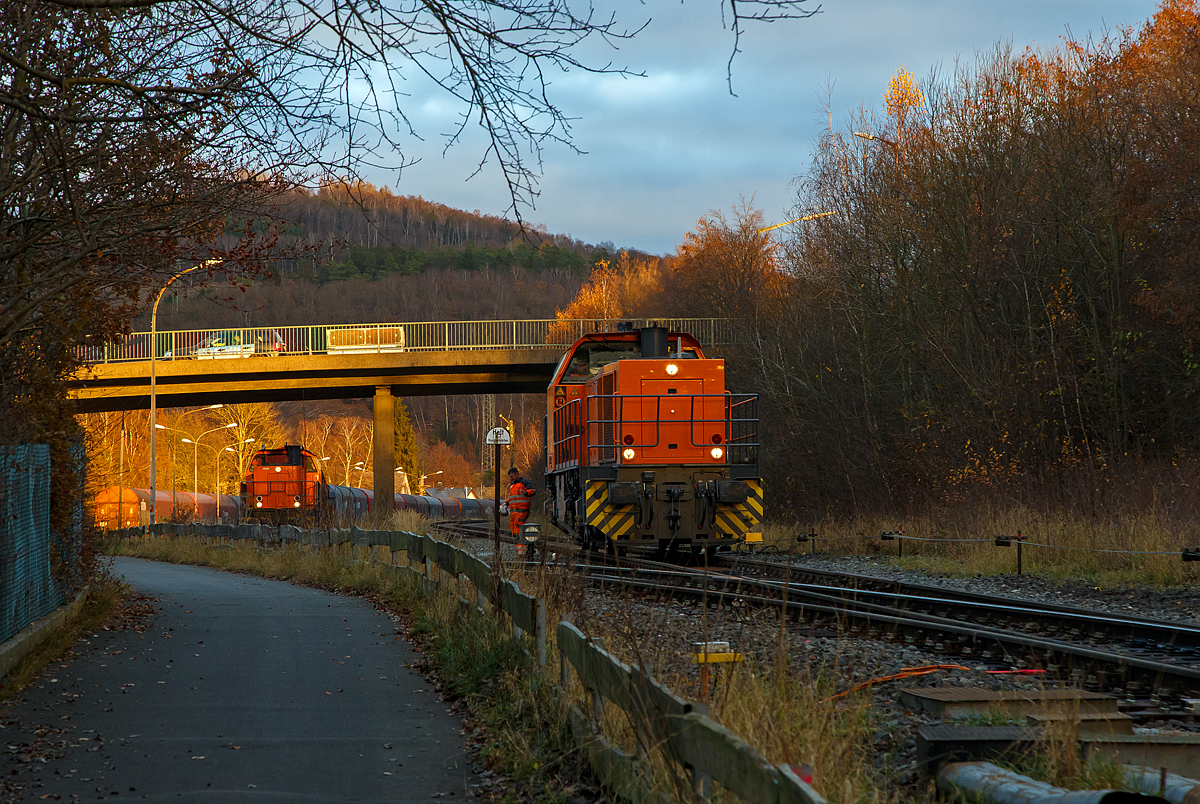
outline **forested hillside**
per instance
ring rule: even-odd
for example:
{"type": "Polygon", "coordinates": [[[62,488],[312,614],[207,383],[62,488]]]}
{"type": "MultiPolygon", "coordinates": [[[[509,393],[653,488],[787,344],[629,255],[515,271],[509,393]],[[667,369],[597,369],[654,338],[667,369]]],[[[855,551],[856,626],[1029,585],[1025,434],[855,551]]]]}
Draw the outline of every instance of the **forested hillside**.
{"type": "MultiPolygon", "coordinates": [[[[581,288],[595,270],[600,276],[632,261],[656,271],[661,258],[611,253],[612,244],[596,247],[536,230],[524,233],[501,219],[456,210],[418,198],[394,196],[365,184],[326,183],[315,194],[298,190],[283,197],[276,211],[284,236],[309,243],[311,258],[279,266],[271,278],[233,284],[220,280],[166,297],[159,310],[159,330],[443,320],[546,319],[577,302],[581,288]]],[[[457,397],[413,397],[406,400],[418,437],[423,471],[440,472],[435,480],[458,486],[480,483],[479,441],[496,422],[483,422],[480,396],[457,397]]],[[[339,433],[340,477],[360,483],[366,470],[348,471],[353,461],[366,460],[371,420],[369,400],[291,403],[271,406],[278,424],[268,431],[271,438],[315,443],[316,433],[339,433]]],[[[540,471],[542,398],[534,395],[498,398],[497,412],[514,422],[519,447],[504,460],[514,460],[536,476],[540,471]]],[[[93,417],[94,427],[111,428],[115,419],[93,417]]],[[[142,315],[134,329],[149,329],[149,315],[142,315]]],[[[160,484],[174,483],[176,479],[161,471],[160,484]]],[[[111,433],[98,443],[115,443],[111,433]]],[[[180,463],[192,457],[181,452],[180,463]]]]}
{"type": "MultiPolygon", "coordinates": [[[[412,196],[397,196],[366,183],[325,182],[314,193],[300,188],[280,196],[270,213],[289,252],[302,251],[308,256],[276,263],[271,277],[231,284],[218,279],[199,289],[185,290],[165,300],[160,311],[161,329],[198,329],[238,325],[285,325],[395,321],[549,318],[572,301],[594,268],[630,258],[627,251],[617,255],[611,242],[594,246],[560,235],[547,234],[542,226],[524,230],[498,217],[469,213],[412,196]]],[[[149,316],[143,313],[134,329],[148,328],[149,316]]],[[[659,257],[636,256],[657,264],[659,257]]]]}
{"type": "Polygon", "coordinates": [[[376,280],[392,275],[416,275],[429,270],[504,271],[523,269],[533,272],[564,271],[585,275],[594,265],[614,257],[615,247],[610,243],[594,246],[564,235],[548,233],[543,225],[522,227],[503,218],[459,210],[418,197],[393,195],[387,187],[377,189],[369,183],[326,181],[313,192],[300,187],[275,198],[263,217],[276,222],[287,250],[304,253],[306,257],[284,260],[276,269],[277,275],[294,275],[319,284],[348,279],[376,280]]]}

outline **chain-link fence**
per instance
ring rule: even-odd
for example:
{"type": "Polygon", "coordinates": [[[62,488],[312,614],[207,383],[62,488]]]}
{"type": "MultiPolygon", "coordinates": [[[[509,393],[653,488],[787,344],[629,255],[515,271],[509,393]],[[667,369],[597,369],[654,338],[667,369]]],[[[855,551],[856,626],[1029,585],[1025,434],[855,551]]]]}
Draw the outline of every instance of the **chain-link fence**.
{"type": "Polygon", "coordinates": [[[59,569],[77,564],[82,528],[82,509],[72,515],[66,532],[54,534],[51,527],[51,463],[49,446],[41,444],[0,447],[0,593],[0,642],[9,639],[30,623],[47,614],[65,601],[67,578],[59,569]]]}

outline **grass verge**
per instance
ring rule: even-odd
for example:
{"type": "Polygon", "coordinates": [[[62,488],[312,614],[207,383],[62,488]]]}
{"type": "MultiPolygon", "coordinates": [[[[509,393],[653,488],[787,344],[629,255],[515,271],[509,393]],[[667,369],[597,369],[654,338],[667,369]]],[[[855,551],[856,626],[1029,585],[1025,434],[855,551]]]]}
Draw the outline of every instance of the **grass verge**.
{"type": "Polygon", "coordinates": [[[1065,512],[1043,513],[1021,505],[1002,508],[936,510],[914,519],[886,519],[880,516],[831,519],[806,524],[778,522],[764,524],[764,547],[767,552],[809,553],[813,543],[797,543],[796,535],[815,531],[821,538],[815,543],[819,553],[888,556],[899,566],[956,576],[1003,575],[1016,572],[1016,546],[997,547],[994,536],[1024,534],[1023,571],[1028,574],[1057,579],[1084,579],[1104,585],[1137,584],[1165,587],[1200,582],[1200,562],[1186,563],[1181,560],[1181,549],[1197,547],[1190,523],[1179,522],[1161,511],[1150,510],[1114,519],[1087,517],[1065,512]],[[902,527],[906,536],[921,538],[903,541],[904,558],[897,558],[897,541],[879,541],[878,534],[902,527]]]}
{"type": "Polygon", "coordinates": [[[19,692],[33,682],[46,666],[64,656],[82,635],[95,630],[111,617],[118,608],[128,587],[103,570],[98,576],[82,607],[74,614],[67,617],[57,626],[49,631],[35,649],[20,661],[0,683],[0,702],[19,692]]]}

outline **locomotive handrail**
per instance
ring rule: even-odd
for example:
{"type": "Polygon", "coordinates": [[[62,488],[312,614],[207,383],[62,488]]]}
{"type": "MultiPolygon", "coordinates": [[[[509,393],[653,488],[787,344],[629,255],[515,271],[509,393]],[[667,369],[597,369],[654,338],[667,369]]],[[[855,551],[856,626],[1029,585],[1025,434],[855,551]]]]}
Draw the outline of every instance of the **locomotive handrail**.
{"type": "MultiPolygon", "coordinates": [[[[621,447],[643,449],[659,447],[661,440],[661,428],[663,424],[661,409],[664,398],[679,402],[687,398],[690,407],[688,417],[667,423],[689,424],[691,447],[713,446],[713,442],[696,442],[696,427],[708,424],[722,424],[725,430],[721,442],[730,450],[729,463],[757,463],[758,435],[757,394],[595,394],[584,397],[587,408],[586,432],[594,426],[612,425],[611,441],[587,445],[589,462],[595,454],[597,463],[616,463],[621,447]],[[651,399],[655,401],[655,414],[653,418],[626,418],[624,410],[625,401],[651,399]],[[696,414],[696,399],[721,399],[725,414],[719,418],[699,418],[696,414]],[[632,425],[650,425],[654,427],[655,440],[644,442],[624,442],[624,429],[632,425]],[[593,405],[593,400],[613,400],[612,419],[592,417],[591,412],[601,406],[593,405]],[[734,416],[734,410],[745,407],[750,409],[748,415],[734,416]],[[611,458],[602,457],[609,449],[613,452],[611,458]],[[754,428],[745,432],[736,432],[745,427],[754,428]],[[738,450],[738,460],[734,458],[733,450],[738,450]]],[[[559,440],[557,430],[559,419],[556,414],[556,457],[558,445],[582,437],[582,433],[559,440]]],[[[563,410],[581,401],[574,400],[558,410],[563,410]]]]}
{"type": "MultiPolygon", "coordinates": [[[[252,325],[156,332],[154,352],[158,360],[207,359],[257,356],[485,350],[561,350],[588,333],[617,331],[618,325],[657,326],[692,334],[703,346],[720,346],[733,344],[733,320],[721,318],[677,318],[669,319],[555,319],[324,324],[293,326],[252,325]],[[219,347],[227,342],[246,345],[249,350],[221,354],[219,347]]],[[[74,351],[76,358],[87,364],[150,361],[151,332],[134,332],[117,342],[78,346],[74,351]]]]}
{"type": "Polygon", "coordinates": [[[581,459],[583,433],[582,400],[574,399],[555,410],[553,415],[554,429],[552,446],[555,466],[563,466],[573,460],[577,461],[581,459]],[[565,431],[565,435],[559,439],[560,431],[565,431]]]}

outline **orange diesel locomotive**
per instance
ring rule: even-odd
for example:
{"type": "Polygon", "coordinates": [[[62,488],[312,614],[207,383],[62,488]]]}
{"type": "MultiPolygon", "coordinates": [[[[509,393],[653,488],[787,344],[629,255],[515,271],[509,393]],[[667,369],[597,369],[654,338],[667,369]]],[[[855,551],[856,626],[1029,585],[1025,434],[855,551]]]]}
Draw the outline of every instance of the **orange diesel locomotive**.
{"type": "Polygon", "coordinates": [[[724,360],[705,358],[698,341],[690,335],[653,327],[583,336],[561,359],[547,392],[548,412],[546,423],[548,511],[550,521],[589,548],[714,551],[745,541],[758,541],[763,508],[756,395],[732,395],[725,390],[724,360]]]}
{"type": "MultiPolygon", "coordinates": [[[[310,452],[298,445],[287,445],[281,448],[259,450],[252,458],[242,485],[242,505],[246,516],[276,524],[288,523],[322,527],[338,524],[351,524],[361,516],[372,512],[374,504],[374,491],[366,489],[329,485],[318,462],[310,452]]],[[[494,509],[494,501],[404,494],[394,494],[394,511],[415,511],[433,518],[458,518],[482,516],[494,509]]]]}

